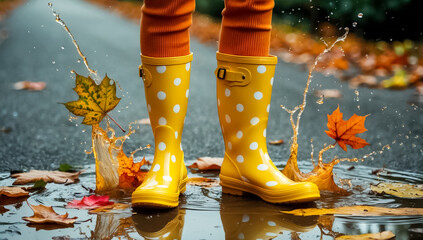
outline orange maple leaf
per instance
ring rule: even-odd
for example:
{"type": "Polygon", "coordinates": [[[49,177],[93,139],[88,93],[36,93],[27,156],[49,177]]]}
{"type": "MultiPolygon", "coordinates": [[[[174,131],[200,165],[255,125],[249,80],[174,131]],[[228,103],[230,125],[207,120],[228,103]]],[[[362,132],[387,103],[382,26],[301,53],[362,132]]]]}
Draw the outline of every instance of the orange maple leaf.
{"type": "Polygon", "coordinates": [[[339,111],[339,104],[338,107],[330,116],[328,113],[328,121],[327,126],[329,130],[325,131],[328,136],[336,140],[339,146],[347,152],[347,148],[346,144],[350,145],[353,149],[357,149],[362,148],[370,144],[363,139],[354,135],[362,133],[368,130],[364,126],[365,119],[369,115],[363,116],[359,116],[355,114],[349,119],[346,121],[343,120],[343,114],[339,111]]]}

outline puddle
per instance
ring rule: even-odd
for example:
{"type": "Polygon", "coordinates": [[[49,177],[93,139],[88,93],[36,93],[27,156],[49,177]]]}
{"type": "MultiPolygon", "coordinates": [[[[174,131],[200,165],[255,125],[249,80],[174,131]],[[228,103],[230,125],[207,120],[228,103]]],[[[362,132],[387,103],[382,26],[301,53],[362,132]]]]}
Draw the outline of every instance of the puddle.
{"type": "MultiPolygon", "coordinates": [[[[0,202],[2,206],[9,210],[1,215],[0,232],[2,238],[11,239],[27,239],[31,238],[44,239],[61,236],[68,236],[72,238],[109,239],[226,239],[270,239],[288,239],[297,234],[302,239],[332,239],[337,233],[348,234],[356,234],[373,233],[388,230],[394,232],[398,239],[421,239],[422,235],[411,230],[423,228],[423,217],[419,216],[360,217],[354,216],[318,216],[300,217],[280,213],[281,210],[289,210],[295,208],[314,207],[331,208],[350,205],[370,205],[394,208],[403,207],[423,208],[423,200],[402,199],[390,196],[378,196],[370,194],[370,183],[381,181],[397,181],[405,183],[423,184],[423,174],[398,171],[386,169],[390,173],[382,173],[378,176],[371,173],[374,169],[364,166],[355,165],[355,169],[348,171],[348,165],[337,166],[335,173],[345,179],[351,179],[353,195],[343,196],[323,192],[320,200],[307,205],[277,205],[267,203],[254,196],[240,197],[222,194],[220,187],[205,188],[189,185],[186,192],[180,198],[180,207],[169,211],[135,213],[131,208],[123,210],[115,210],[107,213],[89,214],[87,210],[65,209],[65,204],[75,198],[79,199],[90,194],[89,189],[95,189],[95,165],[88,165],[79,182],[71,185],[64,185],[49,183],[44,191],[31,193],[27,201],[32,204],[42,204],[51,206],[60,214],[69,213],[69,217],[77,216],[78,220],[73,227],[56,229],[52,225],[31,226],[21,219],[25,216],[32,216],[32,212],[25,201],[14,203],[0,202]],[[333,223],[332,232],[326,228],[333,223]]],[[[218,171],[189,173],[189,177],[200,177],[218,178],[218,171]]],[[[0,177],[0,185],[11,185],[14,179],[9,178],[9,173],[2,173],[0,177]]],[[[130,195],[111,198],[112,201],[130,204],[130,195]]],[[[311,163],[300,164],[300,169],[312,169],[311,163]]]]}

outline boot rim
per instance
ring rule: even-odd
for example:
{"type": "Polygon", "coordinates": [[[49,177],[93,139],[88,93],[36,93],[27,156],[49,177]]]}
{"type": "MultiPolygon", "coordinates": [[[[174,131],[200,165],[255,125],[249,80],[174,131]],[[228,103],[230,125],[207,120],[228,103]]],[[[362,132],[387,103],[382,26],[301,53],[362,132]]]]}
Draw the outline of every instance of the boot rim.
{"type": "Polygon", "coordinates": [[[158,66],[165,66],[182,64],[190,62],[193,60],[193,53],[191,53],[189,54],[184,56],[168,57],[153,57],[142,55],[141,54],[141,59],[143,64],[158,66]]]}

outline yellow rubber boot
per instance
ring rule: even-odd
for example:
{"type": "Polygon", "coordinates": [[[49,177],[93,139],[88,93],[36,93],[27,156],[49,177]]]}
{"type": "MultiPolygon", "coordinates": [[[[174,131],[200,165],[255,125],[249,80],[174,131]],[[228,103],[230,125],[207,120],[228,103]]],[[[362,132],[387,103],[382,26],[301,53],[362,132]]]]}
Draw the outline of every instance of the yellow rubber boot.
{"type": "Polygon", "coordinates": [[[242,195],[245,191],[254,194],[268,202],[277,203],[307,202],[321,198],[318,188],[314,183],[305,182],[297,183],[289,179],[280,172],[273,163],[268,155],[266,141],[266,133],[273,81],[275,67],[277,62],[277,57],[273,56],[269,57],[242,56],[217,53],[218,66],[216,70],[217,84],[217,94],[218,112],[225,145],[225,155],[221,169],[220,178],[223,192],[236,195],[242,195]]]}
{"type": "Polygon", "coordinates": [[[180,193],[184,192],[187,179],[187,172],[184,162],[184,155],[182,150],[181,141],[182,132],[187,108],[189,90],[190,68],[190,63],[192,60],[192,54],[185,56],[160,58],[141,56],[143,65],[140,68],[144,82],[144,86],[147,105],[148,110],[155,141],[155,154],[151,169],[143,182],[132,194],[132,207],[155,208],[170,208],[178,206],[180,193]]]}

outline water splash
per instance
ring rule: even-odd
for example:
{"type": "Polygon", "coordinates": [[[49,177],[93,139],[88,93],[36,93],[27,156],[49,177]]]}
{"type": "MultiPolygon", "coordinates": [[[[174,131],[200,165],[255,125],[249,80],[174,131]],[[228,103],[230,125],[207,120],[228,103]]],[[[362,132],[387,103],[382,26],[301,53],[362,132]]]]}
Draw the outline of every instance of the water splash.
{"type": "Polygon", "coordinates": [[[141,147],[131,152],[129,157],[123,152],[123,144],[135,131],[132,127],[132,122],[128,127],[128,133],[122,136],[117,137],[113,128],[112,129],[107,121],[107,126],[106,130],[102,129],[99,125],[93,125],[92,132],[92,143],[96,164],[96,192],[106,192],[118,190],[118,187],[125,189],[130,189],[139,185],[142,181],[146,173],[140,171],[141,166],[147,163],[144,158],[140,162],[134,163],[134,155],[139,151],[150,148],[150,144],[145,147],[141,147]]]}
{"type": "MultiPolygon", "coordinates": [[[[53,8],[53,4],[50,2],[49,1],[48,5],[56,19],[56,22],[61,25],[71,38],[74,45],[78,53],[82,58],[87,69],[90,73],[90,75],[97,84],[100,84],[101,80],[102,79],[98,76],[97,72],[90,68],[88,61],[84,54],[82,52],[72,33],[70,31],[65,22],[61,19],[59,15],[53,8]]],[[[61,48],[64,49],[64,48],[65,47],[61,48]]]]}
{"type": "Polygon", "coordinates": [[[298,144],[298,137],[300,121],[306,106],[306,98],[312,78],[312,74],[318,63],[325,54],[331,51],[332,48],[339,42],[343,42],[347,37],[349,32],[349,28],[345,28],[345,34],[338,38],[330,45],[323,41],[326,46],[325,50],[317,56],[309,72],[305,88],[303,94],[303,99],[301,104],[291,109],[289,109],[282,105],[281,106],[290,116],[290,121],[293,131],[292,143],[290,149],[291,153],[287,163],[283,171],[282,171],[286,176],[295,181],[307,181],[316,183],[320,190],[327,190],[343,194],[349,193],[335,184],[333,177],[333,167],[338,163],[342,161],[349,161],[356,162],[360,160],[358,158],[344,159],[335,158],[329,163],[323,163],[323,153],[336,145],[334,144],[327,146],[320,151],[319,154],[318,164],[316,166],[313,160],[314,169],[309,173],[303,173],[299,170],[297,162],[298,144]],[[293,116],[297,113],[296,117],[293,116]]]}

